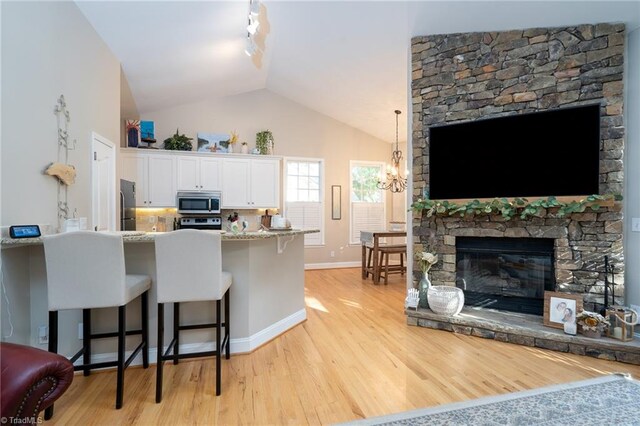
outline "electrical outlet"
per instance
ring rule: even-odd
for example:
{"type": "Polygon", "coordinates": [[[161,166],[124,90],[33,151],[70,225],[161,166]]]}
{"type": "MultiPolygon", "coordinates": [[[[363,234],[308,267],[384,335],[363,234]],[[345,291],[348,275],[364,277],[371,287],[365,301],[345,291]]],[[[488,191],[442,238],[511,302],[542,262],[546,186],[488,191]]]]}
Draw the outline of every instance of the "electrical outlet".
{"type": "Polygon", "coordinates": [[[330,253],[330,257],[333,257],[331,258],[335,257],[335,251],[332,250],[330,253]]]}
{"type": "Polygon", "coordinates": [[[640,232],[640,218],[632,218],[632,224],[631,228],[632,232],[640,232]]]}
{"type": "Polygon", "coordinates": [[[41,344],[48,344],[48,339],[47,326],[45,325],[40,325],[38,328],[38,343],[41,344]]]}
{"type": "Polygon", "coordinates": [[[78,338],[79,340],[83,340],[83,323],[78,323],[78,338]]]}

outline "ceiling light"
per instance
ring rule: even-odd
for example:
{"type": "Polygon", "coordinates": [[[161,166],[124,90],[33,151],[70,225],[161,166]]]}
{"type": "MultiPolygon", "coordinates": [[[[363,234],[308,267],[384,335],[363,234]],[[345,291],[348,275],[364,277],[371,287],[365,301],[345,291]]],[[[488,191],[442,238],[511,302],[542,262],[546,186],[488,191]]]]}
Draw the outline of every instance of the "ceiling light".
{"type": "Polygon", "coordinates": [[[255,16],[259,15],[260,8],[260,4],[259,0],[250,0],[250,15],[255,16]]]}
{"type": "Polygon", "coordinates": [[[249,34],[253,35],[256,33],[259,26],[259,20],[258,22],[257,18],[252,18],[250,15],[249,20],[249,25],[247,26],[247,30],[249,34]]]}
{"type": "Polygon", "coordinates": [[[398,147],[398,118],[401,113],[400,110],[395,110],[396,118],[396,142],[395,149],[392,153],[391,165],[387,166],[386,178],[386,182],[379,180],[377,186],[379,189],[388,190],[395,193],[402,192],[406,189],[407,183],[407,179],[402,177],[401,173],[400,164],[402,157],[402,153],[398,147]]]}
{"type": "MultiPolygon", "coordinates": [[[[263,53],[259,46],[256,44],[254,36],[257,34],[260,23],[258,20],[258,16],[259,12],[261,6],[259,0],[249,0],[249,11],[247,19],[248,25],[246,28],[247,32],[247,36],[245,52],[250,57],[263,53]]],[[[261,43],[264,38],[261,38],[261,43]]]]}
{"type": "Polygon", "coordinates": [[[251,56],[256,53],[257,49],[257,47],[252,37],[247,37],[246,43],[246,47],[244,51],[248,56],[251,56]]]}

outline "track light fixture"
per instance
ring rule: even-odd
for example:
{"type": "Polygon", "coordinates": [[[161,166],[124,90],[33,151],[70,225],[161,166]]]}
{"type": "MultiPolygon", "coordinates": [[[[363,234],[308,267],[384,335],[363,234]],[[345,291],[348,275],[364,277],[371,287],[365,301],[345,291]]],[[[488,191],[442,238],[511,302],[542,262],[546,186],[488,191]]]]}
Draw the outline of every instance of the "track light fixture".
{"type": "Polygon", "coordinates": [[[251,15],[249,15],[249,24],[247,27],[248,34],[255,35],[259,26],[259,22],[256,18],[251,15]]]}
{"type": "Polygon", "coordinates": [[[246,28],[247,30],[247,35],[246,46],[244,52],[250,57],[257,53],[259,50],[255,42],[254,37],[258,30],[259,24],[258,17],[260,9],[260,4],[259,0],[250,0],[249,3],[248,24],[246,28]]]}
{"type": "Polygon", "coordinates": [[[246,46],[244,52],[250,57],[257,52],[257,47],[251,35],[248,35],[247,39],[246,40],[246,46]]]}
{"type": "Polygon", "coordinates": [[[250,0],[250,15],[254,16],[258,16],[259,14],[260,8],[260,4],[259,0],[250,0]]]}
{"type": "Polygon", "coordinates": [[[389,190],[394,193],[402,192],[406,189],[407,183],[407,179],[401,176],[400,165],[403,156],[398,146],[398,118],[401,113],[401,110],[395,110],[396,118],[396,140],[395,149],[392,153],[391,165],[387,165],[386,182],[384,182],[380,179],[377,184],[378,189],[389,190]]]}

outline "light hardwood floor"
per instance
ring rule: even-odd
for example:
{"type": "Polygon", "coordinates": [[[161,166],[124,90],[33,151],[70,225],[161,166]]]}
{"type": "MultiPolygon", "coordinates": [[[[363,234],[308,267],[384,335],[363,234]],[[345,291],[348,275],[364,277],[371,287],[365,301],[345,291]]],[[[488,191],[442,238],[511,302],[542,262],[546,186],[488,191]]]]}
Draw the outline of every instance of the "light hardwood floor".
{"type": "Polygon", "coordinates": [[[401,276],[390,277],[389,286],[375,286],[360,279],[360,269],[306,271],[306,297],[308,320],[250,354],[232,356],[231,360],[223,360],[222,395],[215,397],[215,365],[213,359],[186,360],[177,365],[165,364],[164,399],[160,405],[154,402],[155,369],[129,368],[125,375],[125,402],[122,410],[114,410],[115,372],[94,373],[91,377],[76,376],[72,386],[56,405],[56,413],[50,424],[166,424],[170,425],[189,424],[328,424],[577,380],[615,372],[628,372],[640,378],[640,367],[504,343],[446,332],[407,326],[403,310],[405,286],[401,276]]]}

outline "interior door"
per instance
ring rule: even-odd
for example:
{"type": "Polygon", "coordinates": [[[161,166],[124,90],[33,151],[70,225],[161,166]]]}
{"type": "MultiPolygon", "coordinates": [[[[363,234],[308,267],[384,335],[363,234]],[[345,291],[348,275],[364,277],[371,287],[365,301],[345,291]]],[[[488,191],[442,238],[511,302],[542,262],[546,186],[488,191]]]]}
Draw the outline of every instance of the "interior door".
{"type": "Polygon", "coordinates": [[[115,231],[116,229],[116,161],[115,145],[110,141],[94,132],[92,138],[92,229],[99,231],[106,230],[115,231]]]}

